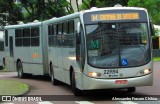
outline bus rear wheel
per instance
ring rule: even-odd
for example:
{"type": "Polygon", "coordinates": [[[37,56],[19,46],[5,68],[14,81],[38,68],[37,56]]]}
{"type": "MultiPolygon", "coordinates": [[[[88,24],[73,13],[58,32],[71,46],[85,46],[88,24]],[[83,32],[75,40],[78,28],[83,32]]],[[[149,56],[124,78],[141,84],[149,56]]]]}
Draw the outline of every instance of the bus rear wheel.
{"type": "Polygon", "coordinates": [[[72,70],[71,83],[72,90],[75,96],[79,96],[83,95],[83,91],[78,89],[77,87],[76,89],[76,86],[75,75],[73,71],[72,70]]]}
{"type": "Polygon", "coordinates": [[[58,85],[59,82],[54,78],[54,71],[52,63],[50,66],[50,71],[51,81],[53,85],[58,85]]]}
{"type": "Polygon", "coordinates": [[[18,61],[17,65],[18,77],[20,78],[24,78],[25,74],[24,76],[23,70],[23,67],[21,61],[18,61]]]}
{"type": "Polygon", "coordinates": [[[136,91],[136,88],[134,87],[130,87],[132,88],[128,88],[128,92],[131,93],[136,91]]]}

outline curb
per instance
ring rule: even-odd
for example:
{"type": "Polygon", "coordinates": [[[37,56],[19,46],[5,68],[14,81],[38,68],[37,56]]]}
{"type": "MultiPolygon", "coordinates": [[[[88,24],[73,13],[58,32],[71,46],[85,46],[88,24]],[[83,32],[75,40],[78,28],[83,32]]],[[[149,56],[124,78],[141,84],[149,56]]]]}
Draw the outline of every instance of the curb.
{"type": "MultiPolygon", "coordinates": [[[[13,96],[18,97],[26,95],[30,92],[31,89],[29,85],[25,83],[22,84],[26,84],[28,86],[28,90],[27,91],[22,93],[22,94],[17,95],[13,95],[13,96]]],[[[20,83],[22,83],[21,81],[20,83]]]]}

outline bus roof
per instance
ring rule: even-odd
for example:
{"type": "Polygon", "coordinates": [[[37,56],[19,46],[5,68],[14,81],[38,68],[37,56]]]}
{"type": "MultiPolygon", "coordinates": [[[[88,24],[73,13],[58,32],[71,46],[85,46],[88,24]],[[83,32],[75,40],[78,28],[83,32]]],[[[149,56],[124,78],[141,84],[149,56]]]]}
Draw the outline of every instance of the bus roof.
{"type": "Polygon", "coordinates": [[[138,7],[108,7],[100,8],[92,7],[92,8],[87,10],[83,10],[79,12],[75,12],[75,13],[64,16],[58,18],[54,17],[52,19],[44,21],[48,23],[46,24],[49,24],[55,22],[63,21],[78,17],[79,17],[85,13],[89,12],[93,12],[107,10],[142,10],[147,12],[147,9],[138,7]]]}
{"type": "MultiPolygon", "coordinates": [[[[85,13],[89,12],[93,12],[107,10],[140,10],[147,11],[147,9],[138,7],[108,7],[100,8],[92,7],[92,8],[87,10],[83,10],[79,12],[75,12],[75,13],[64,16],[58,18],[54,17],[51,19],[44,21],[43,22],[46,22],[48,24],[55,22],[63,21],[68,20],[74,18],[80,17],[81,16],[85,13]]],[[[37,23],[32,22],[32,23],[23,24],[13,25],[5,26],[4,30],[5,29],[10,29],[21,28],[33,26],[38,26],[42,24],[42,22],[36,22],[37,23]]]]}
{"type": "Polygon", "coordinates": [[[82,13],[91,12],[104,10],[142,10],[147,11],[147,9],[138,7],[107,7],[101,8],[91,7],[93,8],[86,10],[80,12],[84,12],[82,13]]]}
{"type": "Polygon", "coordinates": [[[75,13],[64,16],[58,18],[54,17],[52,19],[46,20],[47,24],[49,24],[53,22],[53,21],[57,22],[64,20],[66,20],[78,17],[80,16],[80,12],[75,12],[75,13]],[[56,20],[57,21],[55,21],[55,20],[56,20]]]}
{"type": "Polygon", "coordinates": [[[13,25],[9,25],[4,27],[4,29],[10,29],[23,28],[33,26],[39,26],[43,23],[41,22],[35,22],[37,23],[32,22],[32,23],[23,24],[13,25]]]}

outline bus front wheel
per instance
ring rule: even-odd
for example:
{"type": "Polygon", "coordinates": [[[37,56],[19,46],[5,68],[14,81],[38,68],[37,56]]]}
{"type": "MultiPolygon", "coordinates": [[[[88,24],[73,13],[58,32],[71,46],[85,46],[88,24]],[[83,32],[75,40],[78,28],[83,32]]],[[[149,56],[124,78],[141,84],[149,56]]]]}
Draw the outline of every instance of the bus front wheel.
{"type": "Polygon", "coordinates": [[[75,75],[73,71],[72,74],[71,81],[72,79],[71,84],[72,90],[75,96],[79,96],[83,95],[83,92],[80,90],[76,88],[76,86],[75,75]]]}

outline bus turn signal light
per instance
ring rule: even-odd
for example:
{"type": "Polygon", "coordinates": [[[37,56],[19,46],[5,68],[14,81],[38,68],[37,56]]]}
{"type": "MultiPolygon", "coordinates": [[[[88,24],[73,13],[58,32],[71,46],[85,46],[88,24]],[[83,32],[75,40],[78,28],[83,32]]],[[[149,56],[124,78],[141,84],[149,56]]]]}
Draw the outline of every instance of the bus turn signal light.
{"type": "Polygon", "coordinates": [[[151,71],[151,69],[145,69],[144,72],[144,74],[149,74],[151,71]]]}

